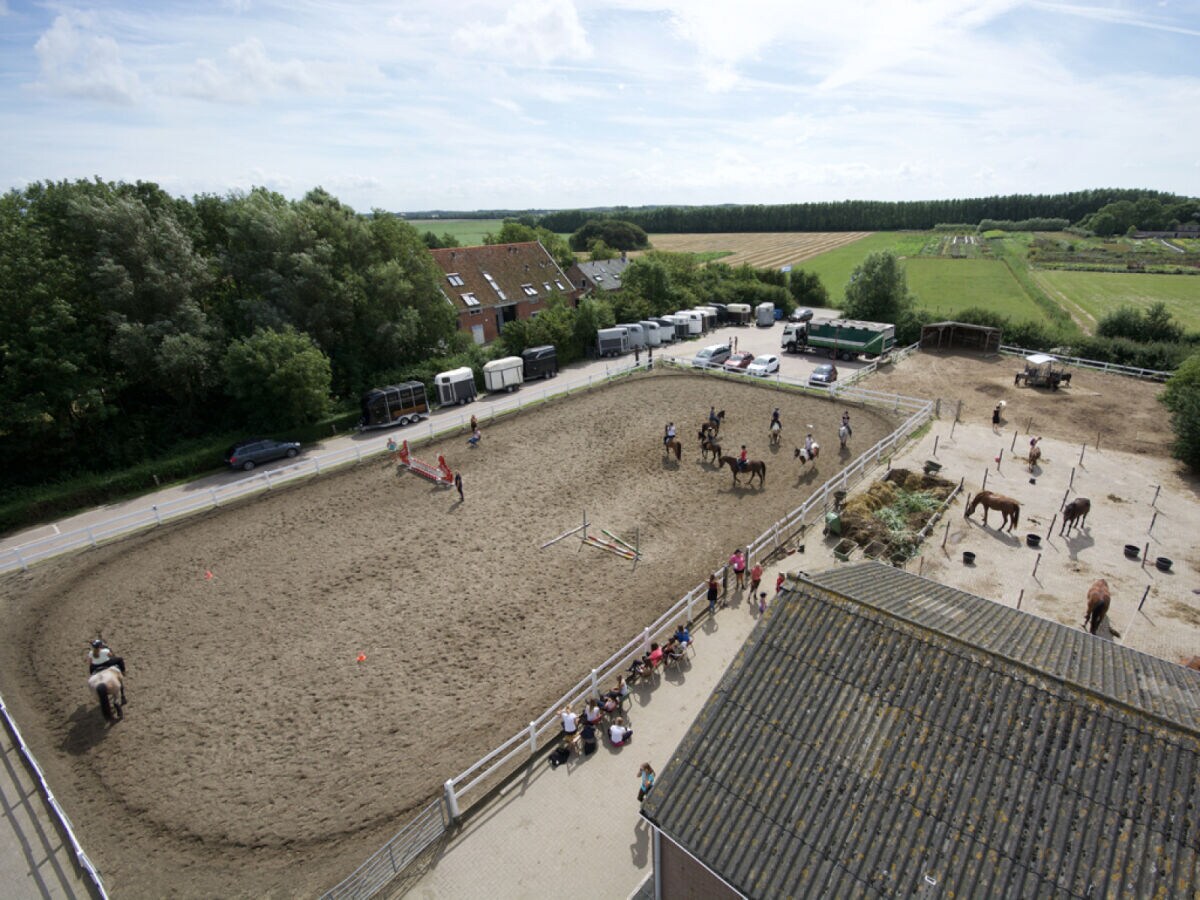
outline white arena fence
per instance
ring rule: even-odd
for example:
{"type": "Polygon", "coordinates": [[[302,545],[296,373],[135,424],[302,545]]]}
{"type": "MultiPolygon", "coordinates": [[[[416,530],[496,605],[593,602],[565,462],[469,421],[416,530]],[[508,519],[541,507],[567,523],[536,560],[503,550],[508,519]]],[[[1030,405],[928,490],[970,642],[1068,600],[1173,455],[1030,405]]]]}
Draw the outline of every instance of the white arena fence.
{"type": "MultiPolygon", "coordinates": [[[[358,446],[305,457],[289,465],[245,477],[229,484],[200,491],[196,495],[168,501],[118,515],[97,524],[53,535],[0,551],[0,574],[18,569],[27,570],[32,563],[75,550],[97,546],[101,543],[175,519],[214,508],[231,501],[301,479],[320,475],[349,464],[379,456],[386,452],[386,445],[378,444],[366,448],[358,446]]],[[[606,374],[571,380],[555,380],[552,387],[533,388],[527,385],[510,397],[489,402],[487,407],[474,406],[458,414],[438,415],[422,424],[391,433],[397,438],[408,439],[409,443],[431,440],[466,428],[472,411],[476,413],[481,423],[487,424],[502,416],[561,395],[609,383],[645,367],[631,362],[606,365],[606,374]]]]}
{"type": "MultiPolygon", "coordinates": [[[[520,731],[458,775],[444,782],[441,803],[432,804],[357,870],[325,895],[323,900],[372,897],[404,869],[398,860],[411,861],[443,834],[440,828],[421,828],[416,822],[455,821],[460,817],[464,798],[476,792],[470,803],[482,798],[497,781],[529,763],[561,730],[559,711],[568,704],[574,707],[601,692],[602,686],[626,672],[633,659],[649,651],[651,642],[669,634],[679,621],[694,621],[697,606],[706,608],[707,582],[702,582],[684,595],[679,601],[571,688],[520,731]]],[[[907,414],[903,423],[822,487],[793,512],[776,522],[747,547],[747,565],[758,562],[781,550],[793,536],[819,517],[821,522],[835,492],[848,490],[881,462],[890,460],[911,435],[934,417],[935,402],[851,388],[836,390],[810,389],[795,380],[780,379],[791,387],[907,414]]],[[[756,384],[765,379],[706,370],[715,377],[749,378],[756,384]]],[[[689,363],[665,363],[690,370],[689,363]]],[[[724,564],[716,569],[724,577],[727,568],[724,564]]]]}
{"type": "MultiPolygon", "coordinates": [[[[1174,373],[1170,371],[1165,371],[1129,366],[1113,363],[1047,353],[1064,365],[1095,370],[1161,382],[1170,378],[1174,373]]],[[[1000,345],[999,352],[1004,355],[1023,357],[1046,352],[1030,350],[1009,345],[1000,345]]]]}
{"type": "Polygon", "coordinates": [[[0,695],[0,714],[15,744],[35,778],[39,790],[51,811],[58,827],[66,838],[74,855],[75,860],[81,874],[90,885],[92,894],[101,900],[107,900],[108,895],[103,885],[100,874],[83,849],[75,834],[69,818],[48,786],[44,773],[24,739],[0,695]]]}

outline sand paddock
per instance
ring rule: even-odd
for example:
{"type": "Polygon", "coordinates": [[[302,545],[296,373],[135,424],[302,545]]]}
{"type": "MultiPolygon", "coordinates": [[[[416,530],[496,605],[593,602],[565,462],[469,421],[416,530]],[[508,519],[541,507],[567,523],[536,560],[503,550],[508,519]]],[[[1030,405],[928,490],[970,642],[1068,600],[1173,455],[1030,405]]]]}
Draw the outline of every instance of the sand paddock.
{"type": "MultiPolygon", "coordinates": [[[[117,896],[313,894],[347,875],[444,781],[505,740],[745,543],[796,506],[853,458],[837,449],[836,430],[842,406],[757,386],[682,374],[655,374],[546,404],[489,428],[476,452],[459,437],[415,450],[427,459],[442,453],[464,479],[466,500],[379,460],[9,577],[0,583],[0,604],[14,651],[0,660],[0,686],[110,888],[117,896]],[[130,705],[125,723],[106,729],[84,687],[85,640],[99,630],[130,660],[130,705]],[[729,412],[721,443],[768,461],[766,490],[731,488],[730,475],[701,464],[693,435],[711,403],[729,412]],[[639,532],[644,561],[637,566],[569,540],[541,552],[537,545],[578,523],[585,508],[592,523],[627,537],[639,532]],[[824,451],[816,466],[800,467],[791,452],[810,422],[824,451]],[[674,419],[686,446],[682,462],[663,460],[662,425],[674,419]],[[766,426],[773,406],[781,406],[786,436],[778,452],[766,448],[766,426]]],[[[865,450],[894,429],[898,416],[853,407],[853,450],[865,450]]]]}

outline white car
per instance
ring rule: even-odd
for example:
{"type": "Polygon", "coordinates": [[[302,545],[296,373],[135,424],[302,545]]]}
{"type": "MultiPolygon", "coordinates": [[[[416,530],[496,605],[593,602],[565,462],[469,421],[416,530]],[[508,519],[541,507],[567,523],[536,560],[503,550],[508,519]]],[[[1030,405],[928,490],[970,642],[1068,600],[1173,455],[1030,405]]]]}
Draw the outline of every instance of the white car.
{"type": "Polygon", "coordinates": [[[764,377],[779,372],[780,366],[780,358],[775,355],[762,355],[755,357],[745,371],[749,374],[764,377]]]}

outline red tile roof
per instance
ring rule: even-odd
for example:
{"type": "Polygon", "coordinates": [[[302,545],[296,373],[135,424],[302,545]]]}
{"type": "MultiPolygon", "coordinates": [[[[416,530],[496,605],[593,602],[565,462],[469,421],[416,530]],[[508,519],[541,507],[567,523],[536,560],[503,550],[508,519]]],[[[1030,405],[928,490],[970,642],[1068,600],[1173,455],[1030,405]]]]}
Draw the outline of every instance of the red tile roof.
{"type": "Polygon", "coordinates": [[[545,301],[554,290],[566,296],[572,292],[571,283],[541,244],[537,241],[516,243],[430,250],[434,260],[444,273],[441,288],[456,310],[493,307],[523,301],[545,301]],[[479,305],[473,304],[466,297],[474,297],[479,305]]]}

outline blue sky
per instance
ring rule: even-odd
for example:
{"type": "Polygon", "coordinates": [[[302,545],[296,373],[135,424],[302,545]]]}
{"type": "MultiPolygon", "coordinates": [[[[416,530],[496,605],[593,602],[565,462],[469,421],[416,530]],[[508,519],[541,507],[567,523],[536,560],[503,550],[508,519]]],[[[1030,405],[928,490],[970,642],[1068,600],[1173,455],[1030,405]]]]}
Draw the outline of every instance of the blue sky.
{"type": "Polygon", "coordinates": [[[388,3],[294,0],[71,4],[0,1],[0,188],[66,178],[154,181],[178,196],[266,186],[294,198],[319,184],[358,209],[558,208],[616,204],[780,203],[848,199],[896,200],[1065,191],[1093,187],[1144,187],[1200,195],[1200,0],[1037,2],[1022,0],[457,0],[388,3]]]}

